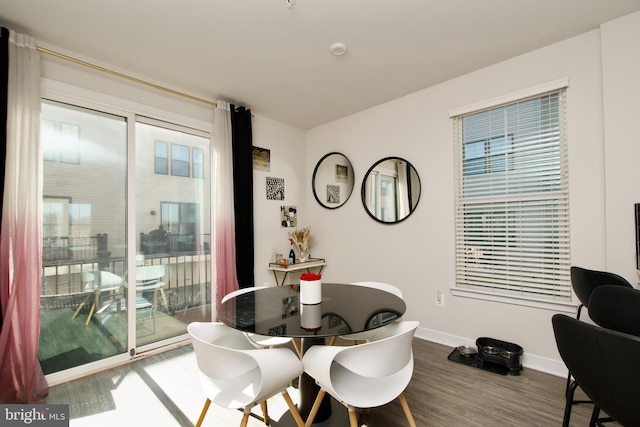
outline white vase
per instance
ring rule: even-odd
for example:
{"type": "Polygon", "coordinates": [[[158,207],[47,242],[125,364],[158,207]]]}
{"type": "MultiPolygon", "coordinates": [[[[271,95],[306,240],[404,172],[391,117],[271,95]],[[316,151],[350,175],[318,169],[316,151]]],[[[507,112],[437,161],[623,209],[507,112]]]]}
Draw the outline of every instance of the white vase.
{"type": "Polygon", "coordinates": [[[321,280],[314,280],[308,281],[304,280],[300,280],[300,304],[317,304],[322,301],[321,288],[321,280]]]}

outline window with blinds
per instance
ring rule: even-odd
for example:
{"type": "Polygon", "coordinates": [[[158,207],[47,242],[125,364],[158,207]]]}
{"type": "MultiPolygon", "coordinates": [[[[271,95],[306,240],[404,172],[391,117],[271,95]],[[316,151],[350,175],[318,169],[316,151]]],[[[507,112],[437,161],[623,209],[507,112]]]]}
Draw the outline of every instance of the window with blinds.
{"type": "Polygon", "coordinates": [[[456,287],[492,294],[537,300],[567,302],[571,300],[570,268],[568,166],[565,124],[565,89],[514,102],[453,117],[455,128],[455,159],[456,287]]]}

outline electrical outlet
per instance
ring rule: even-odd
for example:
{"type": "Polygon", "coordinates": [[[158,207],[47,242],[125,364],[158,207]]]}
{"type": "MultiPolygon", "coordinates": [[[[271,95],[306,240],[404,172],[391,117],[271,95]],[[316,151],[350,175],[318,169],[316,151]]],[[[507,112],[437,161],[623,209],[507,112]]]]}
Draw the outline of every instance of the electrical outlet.
{"type": "Polygon", "coordinates": [[[444,306],[445,305],[444,300],[444,296],[442,292],[438,290],[436,293],[436,305],[440,306],[444,306]]]}

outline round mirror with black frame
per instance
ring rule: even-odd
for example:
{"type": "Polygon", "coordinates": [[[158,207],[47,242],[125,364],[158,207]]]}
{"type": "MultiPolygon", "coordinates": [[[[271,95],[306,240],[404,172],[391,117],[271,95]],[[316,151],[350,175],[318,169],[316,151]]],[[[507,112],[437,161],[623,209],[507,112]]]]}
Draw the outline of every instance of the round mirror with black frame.
{"type": "Polygon", "coordinates": [[[353,190],[354,184],[354,173],[352,165],[348,158],[342,154],[337,152],[331,152],[322,157],[317,163],[313,173],[312,182],[312,187],[314,196],[318,203],[324,207],[330,209],[334,209],[343,205],[349,198],[353,190]]]}
{"type": "Polygon", "coordinates": [[[376,221],[387,224],[393,224],[398,223],[409,217],[415,210],[419,201],[421,193],[421,185],[419,176],[414,166],[404,159],[397,157],[387,157],[376,162],[367,172],[363,180],[361,192],[363,205],[367,213],[376,221]]]}

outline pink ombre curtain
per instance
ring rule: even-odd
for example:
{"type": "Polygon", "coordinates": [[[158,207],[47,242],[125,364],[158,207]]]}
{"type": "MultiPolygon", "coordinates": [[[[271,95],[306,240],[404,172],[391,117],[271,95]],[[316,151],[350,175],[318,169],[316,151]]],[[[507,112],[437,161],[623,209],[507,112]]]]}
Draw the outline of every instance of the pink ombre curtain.
{"type": "Polygon", "coordinates": [[[234,200],[233,191],[232,138],[231,122],[229,110],[229,105],[225,102],[220,101],[215,109],[214,118],[213,163],[215,172],[213,185],[215,196],[213,205],[214,225],[215,265],[215,294],[216,308],[220,303],[222,297],[228,293],[239,288],[236,272],[235,243],[234,200]]]}
{"type": "Polygon", "coordinates": [[[40,140],[40,63],[34,40],[28,36],[9,31],[9,59],[7,111],[6,157],[0,244],[0,297],[2,313],[2,328],[0,334],[0,403],[28,403],[35,402],[48,393],[48,387],[37,357],[40,329],[40,294],[42,263],[42,187],[43,179],[40,140]]]}

